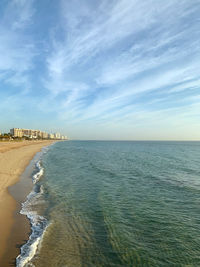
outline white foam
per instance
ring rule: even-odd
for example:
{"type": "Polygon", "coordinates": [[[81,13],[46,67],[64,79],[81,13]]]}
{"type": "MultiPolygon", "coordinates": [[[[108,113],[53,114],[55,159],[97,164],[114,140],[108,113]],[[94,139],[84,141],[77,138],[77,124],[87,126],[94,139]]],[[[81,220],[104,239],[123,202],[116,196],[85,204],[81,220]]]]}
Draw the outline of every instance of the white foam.
{"type": "Polygon", "coordinates": [[[20,212],[22,214],[26,215],[30,221],[31,225],[31,228],[32,232],[27,243],[22,246],[20,255],[16,258],[16,266],[19,267],[30,266],[34,266],[30,261],[32,260],[38,249],[39,244],[40,244],[45,230],[47,226],[47,221],[44,217],[37,214],[37,212],[32,210],[32,205],[38,202],[40,198],[43,193],[43,187],[41,186],[40,185],[39,190],[40,191],[36,190],[36,184],[40,179],[42,176],[44,172],[44,170],[41,165],[40,161],[39,160],[36,164],[37,169],[37,173],[33,175],[32,180],[33,178],[33,184],[35,185],[33,189],[27,197],[26,201],[22,204],[22,208],[20,212]]]}
{"type": "Polygon", "coordinates": [[[34,256],[35,255],[41,240],[42,236],[40,233],[41,231],[43,232],[44,230],[40,227],[41,226],[36,224],[38,223],[33,222],[38,217],[29,215],[28,218],[32,221],[32,233],[28,241],[21,249],[21,254],[17,257],[16,262],[16,266],[20,267],[24,267],[25,266],[29,263],[29,266],[35,266],[29,262],[31,261],[31,260],[34,256]],[[39,236],[38,234],[39,232],[39,236]]]}
{"type": "Polygon", "coordinates": [[[34,175],[33,176],[32,180],[33,178],[33,184],[37,183],[40,179],[44,172],[44,170],[41,166],[41,164],[39,160],[36,164],[37,169],[38,167],[38,172],[34,175]]]}

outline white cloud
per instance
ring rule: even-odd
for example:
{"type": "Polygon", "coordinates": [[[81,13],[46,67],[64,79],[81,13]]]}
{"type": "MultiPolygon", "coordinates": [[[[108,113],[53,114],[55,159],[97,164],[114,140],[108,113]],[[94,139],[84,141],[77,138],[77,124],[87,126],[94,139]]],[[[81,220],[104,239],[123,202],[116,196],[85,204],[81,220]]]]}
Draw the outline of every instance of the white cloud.
{"type": "Polygon", "coordinates": [[[160,122],[165,121],[170,122],[170,117],[174,123],[183,115],[182,120],[196,119],[199,112],[198,105],[199,101],[198,92],[200,85],[199,75],[200,63],[199,29],[200,25],[199,15],[200,9],[200,3],[195,0],[171,0],[167,1],[145,0],[109,0],[96,1],[84,0],[52,1],[51,5],[47,5],[45,11],[46,17],[42,17],[44,5],[41,1],[14,0],[5,2],[7,6],[1,11],[0,26],[0,72],[1,90],[10,89],[12,97],[7,98],[4,93],[4,103],[23,103],[32,102],[36,109],[45,114],[54,114],[56,118],[74,123],[115,124],[128,125],[128,123],[141,124],[147,124],[151,117],[160,122]],[[178,112],[176,121],[173,112],[178,112]],[[28,92],[28,88],[35,89],[28,92]]]}
{"type": "Polygon", "coordinates": [[[192,28],[184,30],[180,28],[181,19],[188,15],[191,10],[191,4],[186,1],[169,1],[165,3],[150,1],[133,1],[121,0],[107,5],[107,1],[103,1],[96,9],[86,1],[82,4],[71,1],[62,1],[61,11],[63,16],[61,20],[63,32],[63,37],[61,42],[53,38],[53,50],[47,59],[47,64],[49,72],[49,81],[55,85],[55,91],[64,90],[60,84],[65,84],[69,78],[66,74],[70,72],[76,65],[82,66],[87,63],[92,63],[94,56],[98,53],[102,53],[103,58],[100,62],[92,79],[96,80],[99,86],[105,86],[119,83],[145,71],[150,71],[155,68],[158,68],[170,62],[175,62],[184,58],[191,49],[195,49],[195,40],[185,46],[180,44],[182,40],[192,28]],[[109,58],[104,58],[104,54],[111,46],[114,50],[119,48],[119,52],[109,58]],[[119,43],[128,38],[132,46],[124,51],[123,45],[118,47],[119,43]],[[174,42],[179,42],[178,47],[174,42]],[[78,10],[76,4],[80,5],[78,10]]]}
{"type": "Polygon", "coordinates": [[[31,20],[33,14],[32,1],[16,0],[9,3],[8,4],[4,11],[4,14],[0,20],[1,21],[0,32],[0,54],[1,56],[0,65],[1,81],[8,82],[15,86],[21,85],[26,88],[29,87],[28,77],[27,73],[32,67],[33,63],[33,59],[35,55],[34,45],[31,40],[31,38],[24,33],[31,20]]]}
{"type": "MultiPolygon", "coordinates": [[[[62,120],[75,121],[101,121],[126,120],[141,115],[143,110],[150,113],[153,104],[164,117],[166,113],[161,113],[159,105],[163,104],[165,109],[169,103],[169,109],[174,109],[174,101],[168,103],[172,94],[179,105],[183,105],[177,94],[184,92],[189,88],[198,89],[199,81],[198,77],[199,61],[198,28],[195,23],[190,24],[193,19],[192,14],[198,11],[198,6],[193,6],[193,2],[173,0],[162,2],[150,0],[146,1],[135,0],[131,1],[126,0],[94,2],[85,0],[86,1],[60,1],[60,17],[55,19],[55,23],[49,31],[49,48],[46,53],[46,65],[47,75],[43,77],[43,85],[48,89],[49,93],[41,102],[40,109],[55,111],[62,120]],[[146,94],[153,94],[146,100],[146,94]]],[[[3,65],[0,61],[1,78],[17,87],[21,84],[29,86],[29,72],[33,66],[33,60],[35,56],[35,47],[25,30],[27,26],[31,25],[31,20],[34,13],[33,2],[18,0],[9,5],[6,12],[10,11],[14,19],[8,26],[0,29],[0,50],[3,60],[3,65]]],[[[191,97],[187,105],[191,105],[194,101],[191,97]]]]}

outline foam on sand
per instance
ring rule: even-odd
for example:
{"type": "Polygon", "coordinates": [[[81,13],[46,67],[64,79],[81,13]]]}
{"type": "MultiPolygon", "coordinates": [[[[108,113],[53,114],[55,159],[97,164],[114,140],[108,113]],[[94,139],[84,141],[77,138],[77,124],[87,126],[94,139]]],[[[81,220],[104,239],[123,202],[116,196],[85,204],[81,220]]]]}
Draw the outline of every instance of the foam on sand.
{"type": "Polygon", "coordinates": [[[34,186],[33,191],[31,191],[26,200],[22,205],[22,209],[21,209],[20,213],[27,216],[30,221],[31,225],[31,234],[27,243],[22,246],[20,255],[16,258],[16,267],[30,266],[34,266],[30,261],[32,260],[38,249],[42,239],[45,230],[47,226],[47,221],[43,216],[39,215],[38,215],[36,211],[33,211],[32,206],[40,201],[40,198],[43,193],[43,187],[37,184],[44,172],[44,170],[39,160],[36,164],[37,171],[36,174],[34,174],[32,178],[34,186]]]}

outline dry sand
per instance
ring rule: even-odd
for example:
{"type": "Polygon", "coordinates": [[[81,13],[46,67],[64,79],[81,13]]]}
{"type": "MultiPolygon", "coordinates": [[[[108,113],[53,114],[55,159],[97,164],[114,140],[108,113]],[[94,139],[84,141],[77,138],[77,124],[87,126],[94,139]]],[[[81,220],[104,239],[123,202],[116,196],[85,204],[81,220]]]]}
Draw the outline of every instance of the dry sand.
{"type": "Polygon", "coordinates": [[[6,246],[14,221],[13,214],[16,208],[17,204],[13,198],[8,192],[8,187],[14,184],[18,181],[20,176],[36,153],[40,151],[42,147],[46,146],[52,143],[54,141],[25,141],[21,142],[0,142],[0,263],[3,256],[6,250],[6,246]]]}

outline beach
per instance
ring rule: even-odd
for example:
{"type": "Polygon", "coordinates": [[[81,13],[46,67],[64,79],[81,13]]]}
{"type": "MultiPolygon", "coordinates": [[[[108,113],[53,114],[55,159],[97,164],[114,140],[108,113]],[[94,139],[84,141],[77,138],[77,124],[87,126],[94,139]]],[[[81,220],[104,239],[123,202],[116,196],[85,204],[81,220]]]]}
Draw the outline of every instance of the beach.
{"type": "Polygon", "coordinates": [[[0,142],[0,212],[0,233],[1,231],[0,240],[0,265],[2,264],[2,260],[4,253],[8,250],[7,245],[8,241],[14,222],[14,218],[13,214],[17,206],[17,203],[14,198],[10,195],[8,191],[8,187],[18,182],[21,175],[24,171],[27,166],[36,153],[40,151],[43,147],[51,144],[55,141],[50,141],[33,141],[11,142],[0,142]]]}

